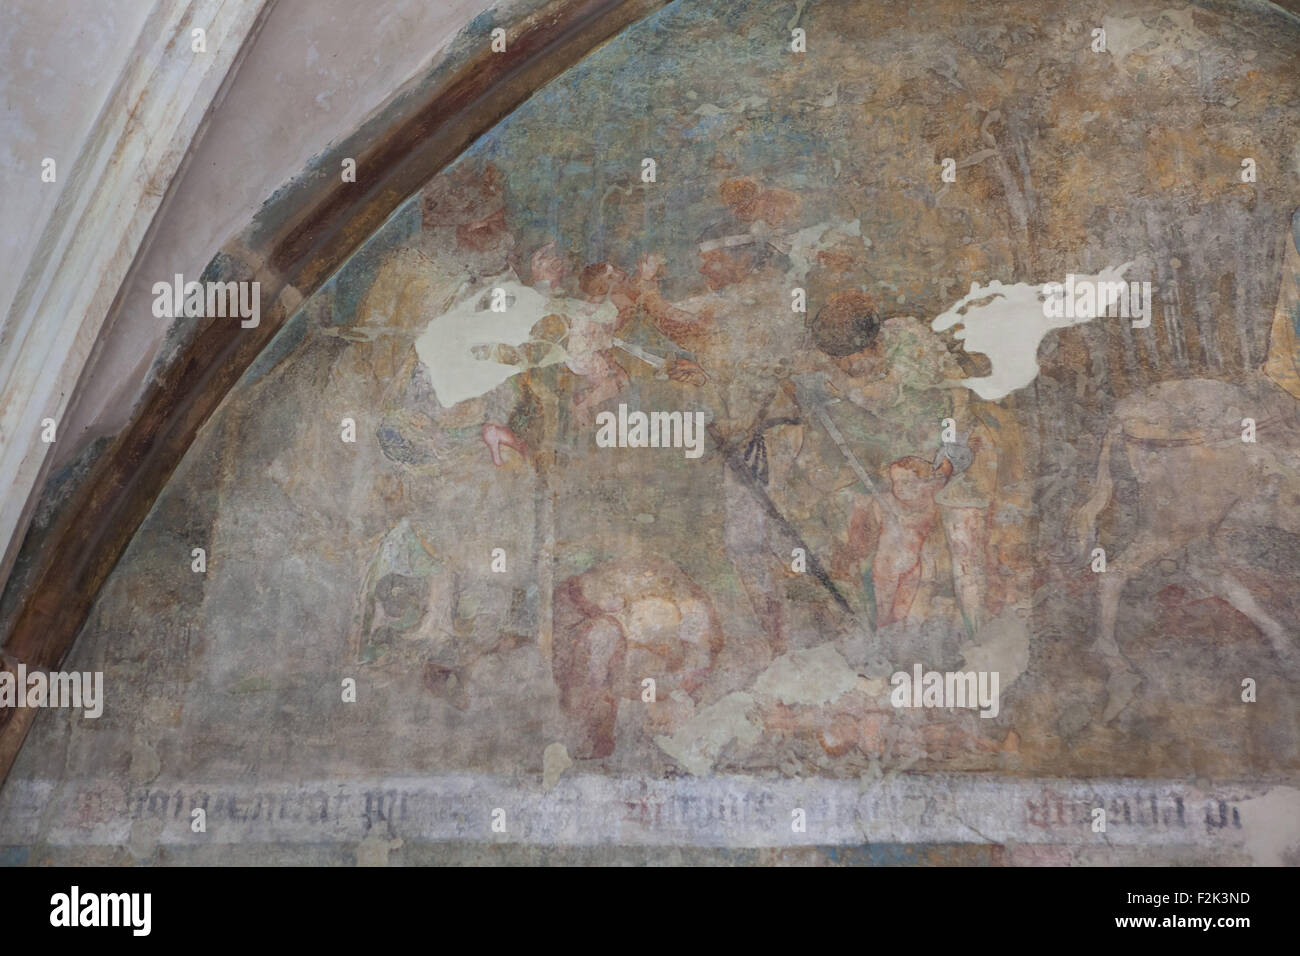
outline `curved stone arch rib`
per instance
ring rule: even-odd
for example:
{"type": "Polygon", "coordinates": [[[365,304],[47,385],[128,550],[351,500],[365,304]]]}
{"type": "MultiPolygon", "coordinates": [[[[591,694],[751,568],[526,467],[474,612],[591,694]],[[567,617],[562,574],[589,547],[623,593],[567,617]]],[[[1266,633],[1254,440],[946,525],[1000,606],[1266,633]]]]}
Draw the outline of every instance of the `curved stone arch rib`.
{"type": "Polygon", "coordinates": [[[177,180],[199,138],[204,118],[243,59],[277,0],[241,4],[215,0],[167,0],[152,9],[76,158],[69,162],[55,207],[33,245],[9,311],[0,320],[0,487],[6,490],[0,505],[0,583],[7,577],[51,462],[53,445],[40,440],[32,424],[47,417],[62,425],[92,351],[110,326],[111,304],[166,206],[169,183],[177,180]],[[206,30],[211,52],[196,56],[190,51],[191,31],[199,23],[206,30]]]}
{"type": "MultiPolygon", "coordinates": [[[[546,83],[639,20],[667,5],[671,0],[549,0],[509,28],[506,52],[492,53],[485,34],[479,51],[444,75],[437,70],[399,91],[350,137],[318,157],[305,174],[274,195],[239,237],[226,245],[205,271],[204,280],[260,282],[262,296],[261,323],[248,330],[225,318],[198,318],[184,341],[173,343],[155,363],[149,386],[127,426],[95,460],[26,559],[29,568],[3,643],[6,660],[33,668],[57,668],[71,648],[104,583],[198,432],[242,375],[304,301],[344,264],[404,201],[546,83]],[[357,160],[357,182],[344,184],[338,172],[345,156],[357,160]]],[[[0,722],[0,781],[6,776],[31,721],[0,722]]]]}

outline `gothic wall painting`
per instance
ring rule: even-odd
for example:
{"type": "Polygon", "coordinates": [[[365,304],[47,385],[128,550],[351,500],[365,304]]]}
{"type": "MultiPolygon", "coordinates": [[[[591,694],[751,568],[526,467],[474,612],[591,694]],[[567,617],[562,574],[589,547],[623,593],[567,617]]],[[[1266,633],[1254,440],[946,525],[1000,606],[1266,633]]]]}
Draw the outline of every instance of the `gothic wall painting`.
{"type": "Polygon", "coordinates": [[[1060,3],[688,2],[670,4],[560,76],[412,197],[290,322],[203,431],[104,590],[73,655],[79,670],[103,670],[117,698],[94,726],[40,718],[0,797],[14,860],[476,861],[1300,862],[1300,646],[1300,160],[1295,139],[1300,27],[1250,5],[1125,3],[1112,10],[1060,3]],[[207,799],[224,821],[219,841],[192,840],[187,809],[207,799]],[[1092,21],[1105,26],[1106,51],[1092,50],[1092,21]],[[203,575],[187,561],[195,546],[208,552],[203,575]],[[806,30],[807,53],[790,50],[793,28],[806,30]]]}

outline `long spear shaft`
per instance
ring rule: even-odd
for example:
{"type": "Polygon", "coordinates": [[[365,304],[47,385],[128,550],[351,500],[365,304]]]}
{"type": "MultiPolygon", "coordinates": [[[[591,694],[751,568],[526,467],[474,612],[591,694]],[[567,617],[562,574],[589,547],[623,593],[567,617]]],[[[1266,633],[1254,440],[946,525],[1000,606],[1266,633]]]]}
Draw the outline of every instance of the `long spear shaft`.
{"type": "Polygon", "coordinates": [[[855,612],[836,586],[797,530],[780,511],[765,490],[749,470],[744,461],[743,451],[725,440],[715,424],[708,424],[707,432],[720,449],[727,464],[741,481],[759,501],[765,513],[780,525],[785,532],[791,536],[806,555],[808,570],[814,577],[831,595],[837,605],[852,616],[855,612]]]}
{"type": "Polygon", "coordinates": [[[814,409],[824,427],[849,464],[856,475],[870,493],[874,494],[878,490],[871,478],[849,447],[846,441],[824,406],[819,404],[814,404],[814,409]]]}

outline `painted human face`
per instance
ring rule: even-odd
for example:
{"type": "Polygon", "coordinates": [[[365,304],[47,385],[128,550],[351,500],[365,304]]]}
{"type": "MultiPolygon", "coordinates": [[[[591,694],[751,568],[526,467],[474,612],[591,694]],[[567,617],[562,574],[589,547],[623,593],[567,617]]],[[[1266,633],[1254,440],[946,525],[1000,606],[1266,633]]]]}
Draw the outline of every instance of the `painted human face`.
{"type": "Polygon", "coordinates": [[[895,464],[889,469],[892,491],[897,499],[909,503],[919,502],[928,494],[933,486],[933,479],[920,477],[910,468],[903,465],[895,464]]]}

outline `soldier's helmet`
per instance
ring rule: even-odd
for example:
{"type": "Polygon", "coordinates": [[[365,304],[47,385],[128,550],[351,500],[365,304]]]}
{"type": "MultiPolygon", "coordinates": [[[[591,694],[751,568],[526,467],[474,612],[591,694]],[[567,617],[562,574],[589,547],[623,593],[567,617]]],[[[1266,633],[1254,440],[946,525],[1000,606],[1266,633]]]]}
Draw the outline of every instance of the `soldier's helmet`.
{"type": "Polygon", "coordinates": [[[810,322],[814,344],[822,351],[832,357],[839,358],[857,353],[873,345],[879,332],[882,320],[874,301],[865,293],[857,289],[833,294],[810,322]]]}

